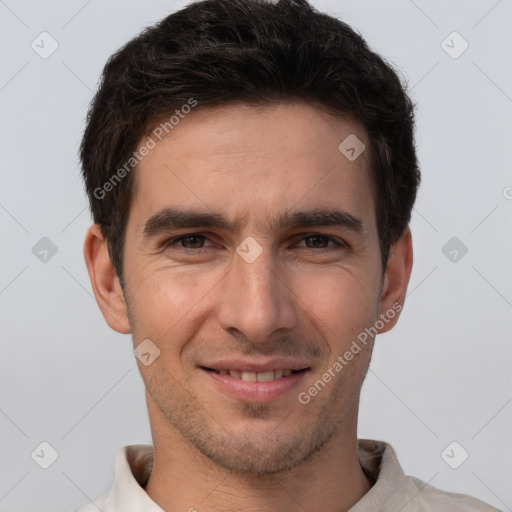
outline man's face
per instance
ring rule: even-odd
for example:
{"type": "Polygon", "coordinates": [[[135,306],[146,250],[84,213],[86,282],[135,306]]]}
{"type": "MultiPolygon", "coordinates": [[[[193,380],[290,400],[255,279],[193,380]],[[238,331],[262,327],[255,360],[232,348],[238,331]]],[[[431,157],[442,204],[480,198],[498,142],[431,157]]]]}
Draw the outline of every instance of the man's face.
{"type": "Polygon", "coordinates": [[[291,468],[310,457],[335,436],[354,431],[357,420],[358,396],[371,357],[372,339],[339,372],[332,369],[362,331],[373,324],[383,310],[379,301],[382,278],[374,201],[365,152],[352,162],[337,147],[351,133],[370,147],[365,132],[355,124],[330,116],[304,104],[285,104],[258,110],[240,105],[196,111],[188,116],[143,159],[137,171],[137,184],[128,220],[124,257],[125,290],[135,347],[148,338],[161,352],[150,365],[138,364],[147,389],[148,408],[154,434],[179,433],[207,457],[227,468],[258,473],[276,472],[291,468]],[[225,225],[192,222],[178,223],[172,212],[197,212],[227,220],[225,225]],[[309,401],[299,400],[330,368],[332,378],[309,401]],[[308,224],[312,212],[341,211],[335,225],[325,225],[322,215],[308,224]]]}

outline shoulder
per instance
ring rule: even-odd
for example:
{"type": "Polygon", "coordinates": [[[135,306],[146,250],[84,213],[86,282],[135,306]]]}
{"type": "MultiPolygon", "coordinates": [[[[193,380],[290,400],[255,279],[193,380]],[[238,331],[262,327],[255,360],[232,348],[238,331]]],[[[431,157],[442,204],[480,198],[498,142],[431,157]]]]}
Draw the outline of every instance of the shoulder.
{"type": "Polygon", "coordinates": [[[430,485],[415,477],[409,476],[407,478],[411,487],[414,487],[417,492],[416,496],[411,503],[417,502],[416,506],[411,507],[411,511],[424,512],[430,511],[443,512],[502,512],[501,510],[468,495],[450,492],[442,490],[430,485]]]}
{"type": "Polygon", "coordinates": [[[349,512],[366,512],[370,511],[391,512],[504,512],[471,496],[445,491],[424,482],[418,478],[406,475],[401,467],[396,454],[391,445],[382,441],[366,439],[359,439],[359,460],[362,468],[369,479],[374,482],[373,486],[363,498],[349,512]]]}
{"type": "Polygon", "coordinates": [[[100,510],[103,512],[108,512],[112,509],[109,505],[109,493],[105,493],[97,498],[92,502],[90,502],[83,506],[79,508],[72,511],[73,512],[97,512],[100,510]]]}

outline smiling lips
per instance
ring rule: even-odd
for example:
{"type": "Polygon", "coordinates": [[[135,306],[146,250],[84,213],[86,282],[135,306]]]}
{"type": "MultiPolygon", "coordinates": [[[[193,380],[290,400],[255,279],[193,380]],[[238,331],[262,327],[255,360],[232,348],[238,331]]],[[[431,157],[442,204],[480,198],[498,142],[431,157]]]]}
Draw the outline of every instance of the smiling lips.
{"type": "Polygon", "coordinates": [[[212,371],[221,375],[229,375],[232,377],[248,382],[270,382],[274,380],[289,376],[293,373],[296,373],[300,370],[283,369],[279,369],[260,372],[220,369],[222,370],[209,369],[212,371]]]}
{"type": "Polygon", "coordinates": [[[259,358],[250,360],[243,358],[226,358],[214,361],[209,361],[200,367],[213,381],[220,390],[232,397],[248,401],[267,401],[276,399],[288,393],[300,383],[308,372],[312,369],[306,360],[299,360],[297,356],[287,357],[259,358]]]}

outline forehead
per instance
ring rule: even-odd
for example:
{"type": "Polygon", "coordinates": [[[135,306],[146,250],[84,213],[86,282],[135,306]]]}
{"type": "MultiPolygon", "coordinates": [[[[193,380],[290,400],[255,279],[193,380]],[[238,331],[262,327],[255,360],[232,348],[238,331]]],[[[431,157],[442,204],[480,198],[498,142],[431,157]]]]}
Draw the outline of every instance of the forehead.
{"type": "MultiPolygon", "coordinates": [[[[157,143],[140,162],[135,174],[136,183],[132,205],[139,215],[148,218],[160,209],[178,206],[220,212],[233,219],[244,218],[244,226],[251,221],[262,230],[273,224],[268,221],[283,211],[341,207],[356,217],[368,216],[373,210],[373,195],[368,163],[369,143],[365,132],[355,121],[332,116],[304,103],[285,103],[277,105],[257,108],[239,104],[199,109],[183,117],[167,136],[159,140],[150,134],[157,143]]],[[[141,140],[139,147],[148,141],[147,136],[141,140]]]]}

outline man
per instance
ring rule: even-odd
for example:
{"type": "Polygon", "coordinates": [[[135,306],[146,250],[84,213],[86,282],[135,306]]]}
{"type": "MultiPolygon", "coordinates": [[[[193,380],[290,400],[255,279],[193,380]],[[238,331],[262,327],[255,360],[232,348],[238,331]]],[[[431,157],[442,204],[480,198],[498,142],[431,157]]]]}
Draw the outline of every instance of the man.
{"type": "Polygon", "coordinates": [[[497,510],[471,497],[440,491],[404,474],[390,445],[383,442],[357,439],[358,396],[369,365],[376,333],[386,332],[396,324],[405,298],[413,261],[409,221],[420,179],[413,138],[413,107],[394,71],[346,24],[314,10],[305,0],[282,0],[276,3],[247,0],[209,0],[192,4],[145,31],[110,58],[90,110],[81,149],[83,173],[95,223],[87,233],[84,253],[95,296],[108,324],[119,333],[132,333],[137,361],[144,382],[153,444],[123,447],[117,454],[115,483],[110,491],[79,511],[303,511],[488,511],[497,510]]]}

